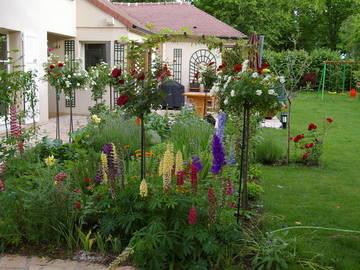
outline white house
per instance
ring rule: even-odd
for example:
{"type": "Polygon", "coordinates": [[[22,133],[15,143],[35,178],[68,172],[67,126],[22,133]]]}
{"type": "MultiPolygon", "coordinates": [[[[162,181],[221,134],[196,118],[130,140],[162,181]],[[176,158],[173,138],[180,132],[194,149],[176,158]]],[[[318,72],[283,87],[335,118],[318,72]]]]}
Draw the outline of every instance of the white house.
{"type": "MultiPolygon", "coordinates": [[[[67,55],[71,57],[81,59],[85,67],[104,61],[113,66],[123,66],[126,61],[125,48],[119,41],[120,37],[125,36],[131,39],[141,40],[145,34],[151,34],[147,25],[155,25],[150,31],[154,32],[166,28],[179,31],[183,26],[192,31],[191,35],[198,36],[215,36],[228,40],[244,38],[244,34],[195,7],[187,3],[168,2],[162,3],[113,3],[106,0],[29,0],[25,2],[22,0],[0,1],[0,33],[7,36],[8,49],[19,49],[19,56],[24,54],[24,69],[35,69],[39,71],[39,78],[43,75],[42,64],[46,61],[48,48],[52,48],[54,53],[61,56],[67,55]]],[[[162,45],[160,50],[163,60],[173,63],[173,72],[175,80],[185,86],[186,92],[196,72],[195,67],[198,63],[208,63],[213,61],[221,65],[221,60],[217,51],[209,51],[205,45],[197,44],[185,40],[181,42],[168,42],[162,45]]],[[[39,80],[39,121],[44,122],[55,113],[55,93],[45,82],[39,80]]],[[[87,107],[93,105],[88,91],[77,91],[73,110],[74,114],[87,114],[87,107]]],[[[66,114],[71,103],[62,96],[59,110],[66,114]]],[[[106,101],[110,102],[109,94],[106,94],[106,101]]]]}

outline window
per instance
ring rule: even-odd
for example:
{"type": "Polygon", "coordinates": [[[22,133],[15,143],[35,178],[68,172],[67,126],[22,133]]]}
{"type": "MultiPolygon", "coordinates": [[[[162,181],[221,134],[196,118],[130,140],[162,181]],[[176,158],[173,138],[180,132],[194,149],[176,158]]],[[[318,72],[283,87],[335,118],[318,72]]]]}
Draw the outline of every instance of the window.
{"type": "Polygon", "coordinates": [[[182,67],[182,49],[174,49],[173,54],[173,70],[174,80],[179,83],[181,83],[182,67]]]}
{"type": "Polygon", "coordinates": [[[124,45],[119,43],[116,41],[115,40],[114,47],[114,66],[118,67],[122,69],[125,69],[125,47],[124,45]]]}
{"type": "Polygon", "coordinates": [[[102,62],[106,62],[109,63],[110,53],[110,47],[108,43],[101,43],[103,44],[95,43],[88,43],[90,44],[85,44],[85,68],[87,69],[92,66],[96,66],[98,64],[102,62]]]}
{"type": "Polygon", "coordinates": [[[7,35],[3,34],[0,34],[0,69],[2,70],[6,70],[7,66],[8,56],[7,39],[7,35]]]}
{"type": "Polygon", "coordinates": [[[70,99],[70,96],[65,96],[65,107],[75,107],[76,103],[75,95],[75,91],[74,90],[70,99]]]}

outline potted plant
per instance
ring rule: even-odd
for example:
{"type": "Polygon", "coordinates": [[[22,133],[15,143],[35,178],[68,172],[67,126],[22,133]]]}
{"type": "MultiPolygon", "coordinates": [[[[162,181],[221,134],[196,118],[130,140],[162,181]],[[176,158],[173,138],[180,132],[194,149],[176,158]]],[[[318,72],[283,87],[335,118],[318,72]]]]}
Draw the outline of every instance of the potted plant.
{"type": "Polygon", "coordinates": [[[192,81],[189,86],[190,87],[190,91],[197,92],[198,92],[200,88],[200,81],[199,83],[200,75],[201,74],[200,71],[197,71],[194,75],[194,79],[192,81]]]}
{"type": "Polygon", "coordinates": [[[201,73],[201,80],[204,85],[205,90],[204,91],[208,93],[213,86],[217,79],[216,69],[215,66],[215,62],[211,62],[204,68],[206,69],[202,72],[201,73]]]}

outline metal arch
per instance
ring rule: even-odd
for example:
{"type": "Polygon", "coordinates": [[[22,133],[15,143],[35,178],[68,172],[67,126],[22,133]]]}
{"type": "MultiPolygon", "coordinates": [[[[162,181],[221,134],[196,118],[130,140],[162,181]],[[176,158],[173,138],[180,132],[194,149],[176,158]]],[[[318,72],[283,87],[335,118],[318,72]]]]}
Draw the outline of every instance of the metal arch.
{"type": "Polygon", "coordinates": [[[214,54],[210,51],[205,49],[200,49],[195,52],[194,52],[190,58],[189,67],[189,80],[190,84],[194,79],[194,75],[198,72],[198,66],[203,63],[207,65],[208,64],[212,62],[215,62],[214,67],[216,67],[216,58],[214,54]]]}

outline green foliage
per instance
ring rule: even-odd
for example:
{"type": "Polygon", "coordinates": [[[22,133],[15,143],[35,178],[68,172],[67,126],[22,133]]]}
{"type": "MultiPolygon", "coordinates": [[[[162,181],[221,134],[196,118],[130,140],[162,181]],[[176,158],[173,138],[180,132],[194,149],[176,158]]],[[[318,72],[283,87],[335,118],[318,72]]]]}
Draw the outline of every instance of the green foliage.
{"type": "Polygon", "coordinates": [[[147,129],[150,129],[155,131],[160,135],[162,139],[165,139],[169,137],[170,123],[170,119],[168,115],[161,115],[157,113],[152,113],[145,116],[145,125],[147,129]]]}
{"type": "Polygon", "coordinates": [[[263,192],[264,194],[264,189],[260,185],[255,182],[249,182],[247,188],[248,186],[248,198],[251,200],[258,200],[262,194],[263,192]]]}
{"type": "Polygon", "coordinates": [[[91,96],[93,100],[97,102],[99,99],[102,100],[104,95],[106,92],[106,86],[111,82],[111,78],[110,75],[111,71],[110,66],[106,63],[101,63],[94,66],[90,67],[88,72],[89,78],[89,83],[91,91],[91,96]]]}
{"type": "Polygon", "coordinates": [[[262,137],[257,144],[255,149],[256,153],[256,160],[264,164],[273,164],[280,161],[285,155],[284,147],[281,143],[279,139],[273,137],[270,133],[266,132],[264,132],[262,136],[262,137]]]}

